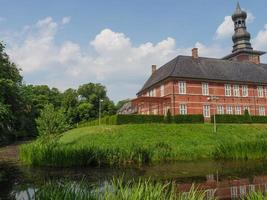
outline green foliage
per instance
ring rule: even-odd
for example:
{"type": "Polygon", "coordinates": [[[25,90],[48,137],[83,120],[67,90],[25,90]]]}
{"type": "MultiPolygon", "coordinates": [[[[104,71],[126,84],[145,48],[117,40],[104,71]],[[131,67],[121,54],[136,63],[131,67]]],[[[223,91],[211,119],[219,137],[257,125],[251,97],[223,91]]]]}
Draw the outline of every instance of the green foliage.
{"type": "Polygon", "coordinates": [[[245,108],[244,115],[244,116],[246,123],[251,123],[252,121],[252,119],[250,115],[248,110],[246,109],[245,108]]]}
{"type": "Polygon", "coordinates": [[[267,155],[267,141],[265,140],[248,140],[250,141],[240,142],[242,141],[236,142],[226,142],[221,144],[217,146],[216,150],[214,152],[214,157],[217,159],[231,159],[236,160],[240,159],[244,160],[253,159],[266,159],[267,155]]]}
{"type": "Polygon", "coordinates": [[[50,182],[38,189],[34,194],[37,200],[39,199],[44,200],[48,200],[52,199],[57,200],[67,199],[86,200],[123,200],[121,199],[130,200],[202,200],[206,199],[205,191],[200,191],[193,187],[189,191],[186,196],[176,191],[175,184],[172,184],[171,182],[163,184],[159,182],[154,182],[150,180],[129,180],[125,183],[122,178],[116,179],[115,178],[104,186],[100,188],[100,187],[89,185],[84,182],[75,182],[75,183],[66,181],[62,183],[63,182],[50,182]]]}
{"type": "Polygon", "coordinates": [[[204,123],[204,116],[202,115],[177,115],[173,117],[173,122],[176,123],[204,123]]]}
{"type": "Polygon", "coordinates": [[[78,112],[79,119],[83,120],[81,121],[89,120],[91,118],[95,117],[92,112],[94,111],[92,111],[93,109],[93,105],[87,102],[82,102],[84,103],[80,103],[77,108],[78,112]]]}
{"type": "Polygon", "coordinates": [[[56,134],[59,134],[67,130],[68,129],[68,125],[63,111],[61,110],[55,110],[53,105],[49,104],[44,107],[44,108],[41,112],[40,117],[36,120],[37,126],[38,131],[41,136],[56,134]]]}
{"type": "MultiPolygon", "coordinates": [[[[222,115],[217,115],[215,116],[216,118],[216,123],[240,123],[238,124],[247,123],[251,123],[251,118],[246,115],[229,115],[226,114],[222,115]]],[[[214,116],[212,116],[211,116],[211,120],[212,124],[214,120],[214,116]]]]}
{"type": "Polygon", "coordinates": [[[172,123],[173,119],[170,111],[169,108],[166,115],[164,118],[165,123],[172,123]]]}
{"type": "MultiPolygon", "coordinates": [[[[226,145],[230,143],[233,145],[244,142],[248,142],[248,152],[239,147],[237,157],[241,159],[266,158],[266,152],[259,149],[264,147],[264,142],[255,147],[256,143],[250,145],[250,141],[267,141],[266,134],[267,125],[234,125],[230,124],[220,125],[216,134],[212,132],[212,124],[140,124],[138,125],[100,126],[88,127],[73,129],[63,134],[56,145],[44,146],[46,145],[35,142],[21,146],[21,160],[27,164],[41,166],[66,166],[111,166],[138,165],[162,162],[171,161],[209,159],[219,157],[218,149],[222,144],[226,145]],[[243,156],[242,152],[247,152],[247,156],[243,156]],[[251,154],[248,153],[251,148],[251,154]],[[255,157],[252,156],[255,152],[255,157]]],[[[227,146],[224,151],[228,150],[227,146]]],[[[229,153],[231,149],[229,146],[229,153]]]]}
{"type": "Polygon", "coordinates": [[[13,135],[19,130],[24,109],[20,92],[20,90],[22,83],[22,78],[16,65],[10,61],[9,56],[5,52],[5,46],[0,42],[0,116],[1,120],[0,125],[0,143],[4,142],[13,135]]]}
{"type": "MultiPolygon", "coordinates": [[[[88,83],[89,84],[84,84],[79,87],[77,92],[80,97],[82,102],[86,102],[91,104],[92,106],[91,110],[90,111],[90,118],[97,118],[99,115],[99,107],[100,99],[104,101],[101,102],[101,110],[102,116],[108,115],[112,115],[116,113],[116,109],[114,103],[108,99],[107,94],[105,86],[104,86],[100,84],[88,83]]],[[[86,119],[80,119],[80,121],[84,121],[89,119],[84,118],[86,119]]]]}
{"type": "Polygon", "coordinates": [[[127,99],[119,101],[116,105],[116,109],[119,110],[121,108],[122,108],[123,105],[131,101],[130,99],[127,99]]]}
{"type": "Polygon", "coordinates": [[[263,194],[265,193],[259,192],[251,192],[253,193],[249,193],[248,196],[247,196],[241,199],[244,200],[267,200],[267,196],[265,195],[263,194]]]}
{"type": "Polygon", "coordinates": [[[267,123],[267,116],[251,116],[251,119],[252,123],[267,123]]]}
{"type": "MultiPolygon", "coordinates": [[[[111,116],[108,116],[101,118],[101,122],[100,124],[105,125],[113,125],[134,124],[139,124],[160,123],[169,123],[173,122],[178,123],[204,123],[204,119],[203,115],[181,115],[173,116],[173,118],[170,114],[169,117],[164,116],[160,115],[115,115],[111,116]]],[[[97,119],[98,120],[93,120],[85,122],[79,124],[79,127],[94,126],[99,124],[99,120],[97,119]]]]}
{"type": "Polygon", "coordinates": [[[164,119],[164,117],[160,115],[117,115],[117,119],[116,120],[118,125],[125,124],[137,124],[154,123],[163,123],[164,119]]]}

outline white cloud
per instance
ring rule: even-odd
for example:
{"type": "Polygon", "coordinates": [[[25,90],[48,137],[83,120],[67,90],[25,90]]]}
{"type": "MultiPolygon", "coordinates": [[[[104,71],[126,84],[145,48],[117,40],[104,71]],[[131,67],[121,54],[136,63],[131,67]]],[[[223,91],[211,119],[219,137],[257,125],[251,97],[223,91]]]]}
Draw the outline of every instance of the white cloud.
{"type": "Polygon", "coordinates": [[[233,35],[234,31],[234,26],[231,16],[225,16],[224,20],[219,26],[216,31],[215,35],[215,39],[222,39],[227,38],[233,35]]]}
{"type": "MultiPolygon", "coordinates": [[[[91,82],[100,82],[107,86],[110,97],[114,100],[135,97],[135,93],[141,88],[143,84],[150,74],[152,64],[161,65],[178,55],[190,55],[192,47],[177,48],[175,39],[169,37],[157,43],[146,42],[136,46],[131,41],[124,33],[115,32],[110,29],[105,29],[95,36],[93,40],[89,42],[89,46],[85,48],[78,44],[71,41],[64,41],[61,45],[55,42],[59,28],[63,27],[67,19],[57,22],[50,17],[40,20],[35,24],[23,29],[21,37],[23,38],[22,42],[9,43],[8,52],[13,60],[22,68],[25,79],[28,83],[37,84],[45,84],[62,89],[70,87],[76,87],[81,84],[91,82]]],[[[199,52],[200,56],[217,57],[221,57],[227,52],[218,45],[212,45],[208,46],[198,42],[194,45],[199,48],[199,52]]]]}
{"type": "Polygon", "coordinates": [[[71,19],[71,17],[67,16],[68,17],[63,17],[62,20],[62,24],[64,25],[70,23],[71,19]]]}
{"type": "Polygon", "coordinates": [[[267,23],[264,27],[264,29],[259,31],[259,32],[256,37],[256,39],[255,37],[252,41],[252,43],[255,49],[261,50],[265,50],[266,52],[267,48],[267,23]]]}
{"type": "MultiPolygon", "coordinates": [[[[225,15],[224,20],[218,27],[215,34],[215,39],[229,39],[234,33],[234,24],[231,16],[226,16],[225,15]]],[[[251,12],[247,12],[247,22],[248,24],[253,22],[255,18],[255,17],[251,12]]]]}

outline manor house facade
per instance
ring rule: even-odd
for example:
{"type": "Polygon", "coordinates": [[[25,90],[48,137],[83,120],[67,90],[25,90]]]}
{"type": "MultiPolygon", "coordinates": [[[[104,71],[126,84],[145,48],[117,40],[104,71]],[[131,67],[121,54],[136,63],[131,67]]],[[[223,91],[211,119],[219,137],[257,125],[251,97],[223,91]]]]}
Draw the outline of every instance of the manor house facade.
{"type": "Polygon", "coordinates": [[[240,115],[244,113],[244,110],[248,110],[251,115],[258,115],[265,116],[267,105],[267,64],[262,64],[260,58],[265,52],[254,50],[251,45],[250,40],[251,36],[246,27],[246,23],[247,13],[241,9],[238,3],[235,13],[232,16],[235,32],[232,38],[234,44],[232,52],[228,55],[221,59],[199,57],[197,48],[192,49],[192,56],[179,56],[170,61],[158,69],[156,65],[152,65],[152,71],[151,75],[142,88],[137,94],[137,98],[132,100],[132,105],[138,114],[156,115],[165,115],[168,109],[174,115],[180,114],[184,115],[189,114],[203,114],[206,119],[209,119],[212,114],[235,114],[240,115]]]}

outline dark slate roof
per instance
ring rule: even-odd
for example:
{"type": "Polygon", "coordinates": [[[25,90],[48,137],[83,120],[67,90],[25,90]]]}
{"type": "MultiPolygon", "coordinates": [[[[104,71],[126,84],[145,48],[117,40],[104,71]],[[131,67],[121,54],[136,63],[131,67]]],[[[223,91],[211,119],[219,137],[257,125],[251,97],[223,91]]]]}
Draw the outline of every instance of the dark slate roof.
{"type": "Polygon", "coordinates": [[[183,78],[211,80],[233,81],[240,82],[249,82],[254,83],[267,84],[267,64],[255,64],[247,62],[242,62],[211,58],[205,58],[201,57],[197,58],[193,58],[192,56],[178,56],[158,69],[155,73],[151,75],[142,88],[138,93],[149,88],[155,84],[161,81],[171,77],[178,78],[183,78]]]}

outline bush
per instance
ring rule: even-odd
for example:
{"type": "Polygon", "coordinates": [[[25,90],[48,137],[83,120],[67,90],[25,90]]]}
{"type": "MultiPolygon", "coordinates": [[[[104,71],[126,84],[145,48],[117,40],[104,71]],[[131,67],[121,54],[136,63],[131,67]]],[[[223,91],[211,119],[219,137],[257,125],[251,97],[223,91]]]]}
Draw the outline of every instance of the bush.
{"type": "Polygon", "coordinates": [[[68,125],[67,120],[62,110],[55,110],[53,105],[49,104],[51,105],[46,105],[42,111],[41,112],[40,117],[36,120],[38,132],[40,133],[38,134],[44,136],[46,135],[59,134],[67,130],[69,126],[68,125]]]}
{"type": "Polygon", "coordinates": [[[173,117],[173,122],[176,123],[204,123],[204,116],[202,115],[177,115],[173,117]]]}
{"type": "Polygon", "coordinates": [[[167,114],[164,118],[165,123],[172,123],[173,119],[170,111],[168,108],[167,114]]]}

